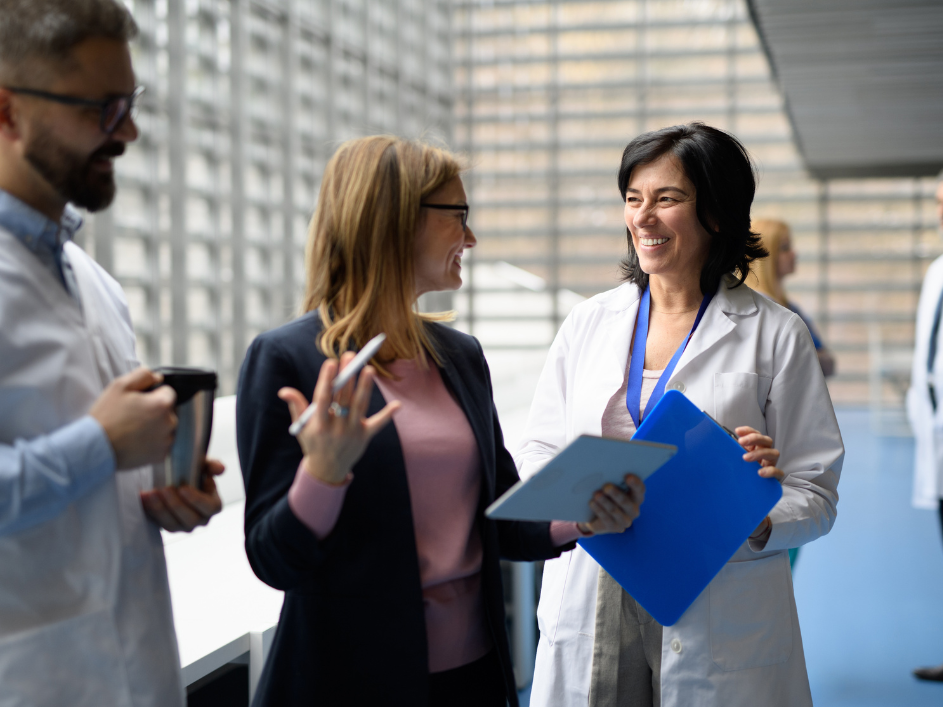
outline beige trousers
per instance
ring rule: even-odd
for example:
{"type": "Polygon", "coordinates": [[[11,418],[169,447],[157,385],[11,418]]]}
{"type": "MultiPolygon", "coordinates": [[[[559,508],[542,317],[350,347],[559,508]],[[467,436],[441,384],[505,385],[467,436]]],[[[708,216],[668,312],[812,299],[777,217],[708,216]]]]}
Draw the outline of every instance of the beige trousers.
{"type": "Polygon", "coordinates": [[[660,674],[662,643],[662,626],[606,572],[600,567],[598,581],[593,658],[589,702],[589,707],[660,707],[660,674]]]}

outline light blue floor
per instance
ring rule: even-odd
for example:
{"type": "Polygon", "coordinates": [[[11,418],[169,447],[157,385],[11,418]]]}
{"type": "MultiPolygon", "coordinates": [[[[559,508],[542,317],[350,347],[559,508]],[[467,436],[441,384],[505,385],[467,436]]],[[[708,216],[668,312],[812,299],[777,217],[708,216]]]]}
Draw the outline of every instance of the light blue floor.
{"type": "Polygon", "coordinates": [[[832,533],[803,549],[794,571],[794,582],[814,703],[819,707],[915,707],[943,705],[943,683],[921,683],[909,673],[915,666],[943,664],[943,549],[937,513],[913,509],[910,503],[912,484],[913,440],[906,438],[881,438],[871,432],[866,412],[843,410],[838,415],[847,452],[840,487],[839,515],[832,533]]]}
{"type": "MultiPolygon", "coordinates": [[[[936,512],[914,510],[910,505],[913,441],[906,438],[881,438],[871,432],[867,411],[840,410],[838,416],[846,447],[846,458],[840,486],[839,517],[831,534],[802,549],[795,571],[794,581],[809,675],[815,707],[938,707],[943,704],[943,683],[921,683],[909,673],[915,666],[943,664],[943,546],[936,512]]],[[[522,694],[522,707],[529,705],[529,689],[522,694]]]]}

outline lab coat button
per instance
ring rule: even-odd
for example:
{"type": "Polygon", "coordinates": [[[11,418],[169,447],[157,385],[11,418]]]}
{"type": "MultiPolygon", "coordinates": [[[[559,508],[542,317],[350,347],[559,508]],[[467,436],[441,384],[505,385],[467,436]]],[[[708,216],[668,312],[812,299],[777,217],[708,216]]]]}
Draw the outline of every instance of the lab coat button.
{"type": "Polygon", "coordinates": [[[669,387],[669,389],[675,390],[683,394],[685,390],[685,384],[679,381],[672,383],[669,387]]]}
{"type": "Polygon", "coordinates": [[[680,654],[682,650],[682,645],[680,640],[676,638],[671,640],[670,645],[672,651],[677,654],[680,654]]]}

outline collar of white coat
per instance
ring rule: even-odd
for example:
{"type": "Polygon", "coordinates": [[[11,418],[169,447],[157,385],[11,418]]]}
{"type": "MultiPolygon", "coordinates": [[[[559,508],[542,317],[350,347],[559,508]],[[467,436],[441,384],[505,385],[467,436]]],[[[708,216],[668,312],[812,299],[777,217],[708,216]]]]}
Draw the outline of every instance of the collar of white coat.
{"type": "MultiPolygon", "coordinates": [[[[754,292],[745,285],[737,285],[737,280],[731,275],[725,275],[722,280],[694,335],[691,339],[672,375],[672,381],[692,361],[718,343],[736,328],[740,317],[754,315],[758,310],[754,292]]],[[[627,283],[619,287],[591,298],[599,307],[617,315],[611,323],[617,328],[628,328],[620,337],[614,330],[615,338],[609,338],[610,341],[618,341],[613,352],[621,362],[620,374],[624,369],[637,314],[641,292],[635,284],[627,283]]]]}
{"type": "MultiPolygon", "coordinates": [[[[705,315],[714,310],[727,314],[748,315],[755,313],[757,309],[753,291],[745,285],[736,285],[737,281],[734,276],[729,274],[724,276],[705,315]]],[[[626,283],[619,287],[600,294],[593,298],[597,305],[613,312],[623,312],[631,308],[637,308],[637,303],[641,297],[641,292],[637,286],[631,283],[626,283]]]]}

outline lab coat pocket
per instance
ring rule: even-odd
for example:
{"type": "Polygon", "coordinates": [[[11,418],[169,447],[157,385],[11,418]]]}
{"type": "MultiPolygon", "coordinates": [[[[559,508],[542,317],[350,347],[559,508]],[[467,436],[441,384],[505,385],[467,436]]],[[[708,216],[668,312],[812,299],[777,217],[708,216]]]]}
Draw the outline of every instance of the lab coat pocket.
{"type": "Polygon", "coordinates": [[[549,644],[553,645],[562,606],[563,596],[570,564],[573,552],[565,552],[560,557],[546,561],[544,565],[540,597],[537,610],[538,628],[549,644]]]}
{"type": "Polygon", "coordinates": [[[783,663],[789,659],[793,646],[793,614],[787,553],[779,553],[762,559],[727,563],[709,586],[710,600],[710,643],[713,662],[724,671],[734,671],[783,663]]]}
{"type": "Polygon", "coordinates": [[[766,402],[773,379],[753,373],[743,372],[719,372],[714,374],[714,418],[732,431],[739,426],[749,426],[765,434],[766,430],[765,415],[766,402]]]}

